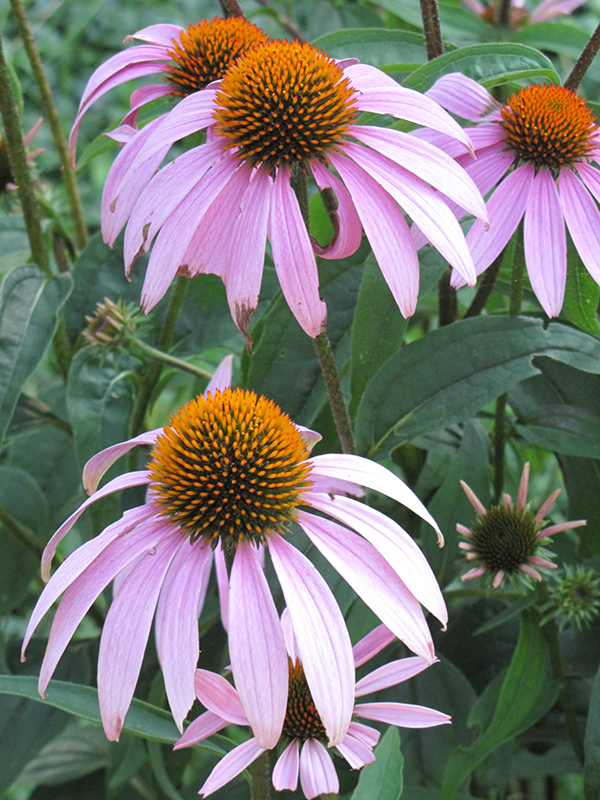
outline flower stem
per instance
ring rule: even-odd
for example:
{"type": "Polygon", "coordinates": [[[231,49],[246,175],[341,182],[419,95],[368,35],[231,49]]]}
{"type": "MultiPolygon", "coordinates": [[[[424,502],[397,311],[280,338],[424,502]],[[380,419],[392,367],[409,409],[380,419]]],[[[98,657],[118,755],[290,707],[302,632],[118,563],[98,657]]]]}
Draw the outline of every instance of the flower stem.
{"type": "Polygon", "coordinates": [[[512,0],[501,0],[498,16],[498,25],[505,27],[508,27],[510,23],[510,17],[512,4],[512,0]]]}
{"type": "Polygon", "coordinates": [[[269,752],[267,751],[257,758],[250,767],[252,782],[252,800],[270,800],[271,794],[270,788],[271,784],[271,772],[269,756],[269,752]]]}
{"type": "Polygon", "coordinates": [[[483,273],[478,289],[472,302],[464,316],[465,318],[476,317],[482,312],[488,299],[491,294],[497,278],[504,256],[504,252],[502,252],[483,273]]]}
{"type": "Polygon", "coordinates": [[[594,32],[565,82],[563,87],[576,91],[600,48],[600,24],[594,32]]]}
{"type": "Polygon", "coordinates": [[[451,271],[449,267],[441,277],[438,283],[438,313],[439,327],[444,327],[456,321],[457,317],[457,297],[455,289],[450,285],[451,271]]]}
{"type": "Polygon", "coordinates": [[[47,277],[51,277],[52,272],[41,223],[40,210],[35,195],[27,163],[25,147],[16,109],[16,105],[3,52],[2,42],[0,37],[0,112],[5,132],[11,170],[16,184],[32,255],[34,261],[43,271],[47,277]]]}
{"type": "Polygon", "coordinates": [[[225,18],[234,17],[244,17],[244,14],[237,0],[220,0],[220,4],[222,8],[225,18]]]}
{"type": "Polygon", "coordinates": [[[343,453],[356,454],[356,447],[347,409],[343,396],[339,376],[330,342],[325,330],[313,340],[314,349],[318,358],[332,413],[343,453]]]}
{"type": "Polygon", "coordinates": [[[71,210],[75,231],[75,238],[77,245],[81,250],[88,241],[88,233],[74,171],[72,167],[67,142],[61,126],[56,106],[53,100],[51,89],[45,74],[41,58],[31,31],[22,0],[11,0],[11,6],[16,25],[22,40],[40,95],[40,100],[44,115],[49,124],[62,168],[64,183],[71,210]]]}
{"type": "Polygon", "coordinates": [[[439,17],[437,0],[420,0],[420,6],[428,61],[443,55],[444,51],[441,33],[439,17]]]}
{"type": "Polygon", "coordinates": [[[163,351],[159,350],[136,338],[127,338],[127,342],[155,360],[167,365],[171,366],[200,378],[207,379],[211,379],[211,373],[203,369],[163,351]]]}

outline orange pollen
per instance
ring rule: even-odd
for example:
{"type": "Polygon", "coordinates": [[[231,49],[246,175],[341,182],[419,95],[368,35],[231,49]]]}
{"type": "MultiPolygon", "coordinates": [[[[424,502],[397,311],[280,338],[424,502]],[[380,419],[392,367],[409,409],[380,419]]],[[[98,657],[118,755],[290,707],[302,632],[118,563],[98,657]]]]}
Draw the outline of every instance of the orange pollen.
{"type": "Polygon", "coordinates": [[[269,531],[280,530],[293,519],[304,491],[311,483],[308,479],[311,469],[308,450],[297,427],[273,402],[250,391],[227,389],[199,396],[185,405],[173,416],[156,441],[149,466],[155,502],[163,512],[187,532],[192,542],[205,535],[216,545],[219,538],[225,550],[234,551],[240,540],[247,539],[257,545],[265,542],[269,531]]]}
{"type": "Polygon", "coordinates": [[[282,41],[273,41],[247,52],[227,73],[216,96],[216,133],[227,140],[226,148],[238,148],[236,155],[253,167],[264,164],[271,170],[285,163],[290,164],[313,160],[324,160],[327,151],[335,148],[348,134],[358,115],[354,90],[340,67],[324,53],[306,43],[282,41]]]}
{"type": "Polygon", "coordinates": [[[190,25],[188,29],[182,32],[179,39],[168,53],[175,63],[167,66],[167,79],[173,86],[172,94],[184,96],[203,89],[211,82],[222,78],[232,63],[249,49],[268,41],[268,37],[259,28],[240,17],[232,17],[225,19],[217,18],[190,25]]]}
{"type": "Polygon", "coordinates": [[[546,166],[555,169],[585,159],[597,145],[595,135],[598,128],[593,113],[582,98],[571,90],[555,85],[532,85],[521,90],[501,109],[502,119],[501,125],[505,132],[507,142],[521,160],[533,161],[537,166],[546,166]]]}
{"type": "Polygon", "coordinates": [[[304,741],[308,739],[316,739],[326,744],[328,740],[324,727],[315,705],[307,682],[302,664],[298,659],[295,663],[288,659],[289,680],[288,699],[283,729],[283,733],[292,738],[298,738],[304,741]]]}

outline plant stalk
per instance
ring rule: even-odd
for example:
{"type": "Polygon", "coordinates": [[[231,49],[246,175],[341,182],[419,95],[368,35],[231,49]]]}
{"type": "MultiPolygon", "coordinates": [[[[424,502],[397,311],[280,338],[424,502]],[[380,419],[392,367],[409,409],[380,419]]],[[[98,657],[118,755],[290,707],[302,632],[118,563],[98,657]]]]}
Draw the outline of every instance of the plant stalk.
{"type": "Polygon", "coordinates": [[[443,55],[444,51],[441,33],[437,0],[420,0],[420,6],[428,61],[443,55]]]}
{"type": "Polygon", "coordinates": [[[353,454],[357,452],[349,416],[342,392],[340,380],[330,342],[325,331],[313,339],[314,348],[319,362],[329,401],[334,421],[339,437],[342,453],[353,454]]]}
{"type": "Polygon", "coordinates": [[[587,44],[564,84],[565,88],[576,91],[592,63],[600,48],[600,25],[598,25],[587,44]]]}

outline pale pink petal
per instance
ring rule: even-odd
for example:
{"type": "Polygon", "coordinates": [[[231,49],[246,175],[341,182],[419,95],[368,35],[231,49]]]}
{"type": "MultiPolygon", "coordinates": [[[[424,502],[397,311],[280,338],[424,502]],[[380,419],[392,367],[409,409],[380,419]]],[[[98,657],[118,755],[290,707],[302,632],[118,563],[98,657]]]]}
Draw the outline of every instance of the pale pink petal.
{"type": "Polygon", "coordinates": [[[375,747],[379,741],[381,735],[379,731],[371,727],[359,722],[353,721],[349,727],[349,733],[356,739],[360,740],[371,748],[375,747]]]}
{"type": "Polygon", "coordinates": [[[337,744],[345,735],[351,719],[354,696],[354,667],[350,640],[342,614],[329,587],[310,561],[299,551],[278,534],[271,534],[268,539],[269,550],[293,624],[300,657],[311,693],[331,745],[337,744]]]}
{"type": "Polygon", "coordinates": [[[220,611],[222,624],[225,630],[228,631],[229,599],[229,578],[226,565],[225,560],[220,544],[215,551],[214,561],[218,587],[220,603],[220,611]]]}
{"type": "Polygon", "coordinates": [[[346,68],[343,74],[350,79],[351,84],[359,93],[354,100],[359,111],[370,111],[381,114],[389,114],[443,133],[461,142],[468,151],[472,152],[472,145],[467,133],[432,99],[416,91],[402,87],[391,78],[376,68],[365,64],[358,64],[346,68]]]}
{"type": "Polygon", "coordinates": [[[479,567],[470,570],[461,577],[461,581],[467,581],[481,576],[486,572],[485,567],[479,567]]]}
{"type": "Polygon", "coordinates": [[[330,756],[324,746],[318,741],[314,739],[308,739],[303,744],[300,755],[300,782],[302,790],[307,800],[311,800],[321,794],[337,793],[339,789],[339,783],[336,771],[330,756]]]}
{"type": "Polygon", "coordinates": [[[584,185],[578,177],[567,168],[563,168],[560,172],[559,183],[559,191],[566,223],[574,243],[581,259],[595,281],[600,284],[600,212],[595,202],[584,185]]]}
{"type": "Polygon", "coordinates": [[[505,571],[503,570],[499,570],[497,574],[495,576],[493,582],[493,589],[497,589],[500,585],[505,576],[505,571]]]}
{"type": "Polygon", "coordinates": [[[557,565],[547,559],[537,556],[531,556],[527,559],[529,563],[539,567],[543,567],[549,569],[557,569],[557,565]]]}
{"type": "Polygon", "coordinates": [[[529,462],[526,462],[523,469],[518,491],[516,505],[517,511],[522,512],[526,509],[528,485],[530,468],[529,462]]]}
{"type": "Polygon", "coordinates": [[[321,517],[298,512],[297,521],[313,543],[339,573],[390,630],[414,652],[431,662],[434,656],[434,650],[430,632],[418,602],[387,562],[369,543],[349,530],[321,517]]]}
{"type": "Polygon", "coordinates": [[[49,580],[51,563],[59,543],[87,507],[99,500],[111,494],[124,489],[149,483],[150,475],[146,470],[127,473],[116,477],[83,502],[79,507],[63,524],[50,539],[43,552],[41,566],[42,577],[45,582],[49,580]]]}
{"type": "Polygon", "coordinates": [[[266,750],[260,747],[254,737],[235,748],[231,751],[219,761],[200,790],[200,794],[205,797],[214,792],[226,784],[238,775],[259,757],[266,750]]]}
{"type": "Polygon", "coordinates": [[[355,666],[357,668],[369,660],[382,650],[397,637],[384,624],[378,626],[372,631],[360,640],[353,648],[353,654],[355,666]]]}
{"type": "Polygon", "coordinates": [[[397,660],[388,663],[370,673],[356,683],[355,697],[358,697],[393,686],[405,681],[421,672],[429,666],[428,662],[421,658],[415,657],[410,657],[397,660]]]}
{"type": "Polygon", "coordinates": [[[297,199],[290,185],[290,171],[286,168],[279,168],[274,182],[269,223],[269,237],[272,247],[273,259],[282,291],[291,310],[301,327],[310,337],[315,338],[324,330],[326,318],[326,306],[319,296],[319,283],[315,257],[297,199]]]}
{"type": "Polygon", "coordinates": [[[286,748],[278,759],[273,770],[272,779],[273,785],[276,791],[295,791],[297,787],[299,768],[299,752],[300,744],[299,739],[294,738],[286,748]]]}
{"type": "Polygon", "coordinates": [[[477,496],[469,486],[462,480],[460,480],[460,484],[476,512],[479,516],[485,516],[486,512],[486,509],[477,496]]]}
{"type": "Polygon", "coordinates": [[[180,39],[181,34],[185,29],[177,25],[166,23],[161,23],[148,26],[128,36],[124,40],[124,44],[130,40],[140,40],[151,44],[162,45],[170,49],[174,43],[180,39]]]}
{"type": "Polygon", "coordinates": [[[534,8],[530,15],[530,23],[536,23],[545,22],[558,16],[570,14],[575,9],[581,6],[586,0],[545,0],[534,8]]]}
{"type": "Polygon", "coordinates": [[[375,762],[375,756],[371,747],[350,735],[347,735],[343,741],[337,745],[337,749],[342,756],[348,763],[352,769],[359,769],[369,763],[375,762]]]}
{"type": "Polygon", "coordinates": [[[457,522],[456,526],[456,530],[463,535],[472,538],[472,534],[469,528],[457,522]]]}
{"type": "Polygon", "coordinates": [[[313,448],[318,442],[322,440],[322,436],[317,432],[305,427],[300,425],[295,425],[299,432],[303,441],[309,452],[311,452],[313,448]]]}
{"type": "MultiPolygon", "coordinates": [[[[512,499],[510,495],[510,494],[506,493],[503,493],[503,498],[502,503],[505,508],[512,509],[512,499]]],[[[457,529],[458,531],[458,527],[457,525],[457,529]]]]}
{"type": "Polygon", "coordinates": [[[244,726],[249,725],[248,719],[236,689],[222,676],[206,670],[198,669],[195,674],[195,688],[197,697],[207,709],[231,723],[244,726]]]}
{"type": "Polygon", "coordinates": [[[230,586],[229,645],[232,670],[237,690],[258,744],[265,749],[272,749],[280,738],[286,711],[288,688],[288,659],[278,614],[266,578],[249,542],[241,541],[237,546],[231,572],[230,586]]]}
{"type": "Polygon", "coordinates": [[[407,318],[413,314],[416,307],[419,284],[419,265],[415,246],[412,240],[408,226],[394,199],[366,172],[357,164],[348,158],[332,152],[329,159],[348,188],[375,257],[385,279],[403,316],[407,318]]]}
{"type": "Polygon", "coordinates": [[[443,724],[449,724],[451,720],[450,716],[436,710],[417,705],[389,702],[391,703],[380,703],[360,704],[355,706],[355,713],[361,717],[394,725],[407,728],[426,728],[443,724]]]}
{"type": "Polygon", "coordinates": [[[281,617],[281,624],[288,655],[293,664],[300,658],[300,657],[294,632],[292,620],[287,606],[283,611],[281,617]]]}
{"type": "Polygon", "coordinates": [[[561,492],[561,489],[557,489],[545,500],[540,508],[537,513],[534,519],[534,523],[537,527],[541,525],[556,501],[561,492]]]}
{"type": "Polygon", "coordinates": [[[565,291],[567,268],[567,248],[565,228],[561,203],[555,181],[549,168],[542,167],[538,171],[533,184],[524,220],[524,246],[527,269],[532,288],[542,307],[549,317],[557,317],[561,310],[565,291]]]}
{"type": "Polygon", "coordinates": [[[181,738],[174,744],[173,749],[176,750],[182,748],[191,746],[200,742],[226,727],[231,723],[211,711],[207,711],[192,721],[185,731],[181,738]]]}
{"type": "Polygon", "coordinates": [[[102,721],[106,736],[111,741],[118,741],[127,711],[130,705],[138,678],[159,594],[167,569],[181,543],[182,533],[178,530],[161,540],[160,547],[154,548],[147,553],[128,577],[110,606],[102,632],[98,660],[98,696],[102,721]]]}
{"type": "Polygon", "coordinates": [[[563,523],[551,526],[538,533],[536,537],[537,542],[550,537],[557,533],[567,530],[587,525],[587,520],[577,520],[563,523]]]}
{"type": "Polygon", "coordinates": [[[161,427],[141,434],[127,441],[116,444],[104,449],[94,456],[85,464],[83,472],[83,484],[88,495],[91,495],[97,490],[99,482],[108,469],[123,455],[138,445],[154,445],[163,428],[161,427]]]}
{"type": "Polygon", "coordinates": [[[427,522],[437,531],[439,543],[443,543],[443,538],[436,522],[413,491],[388,469],[375,462],[357,455],[325,454],[311,457],[310,461],[312,465],[311,475],[328,477],[346,481],[373,489],[390,497],[408,508],[427,522]]]}
{"type": "Polygon", "coordinates": [[[446,606],[437,580],[426,558],[416,543],[400,526],[387,516],[376,510],[351,498],[310,495],[310,506],[333,517],[361,535],[375,548],[393,569],[416,599],[438,618],[443,625],[447,625],[448,617],[446,606]]]}
{"type": "Polygon", "coordinates": [[[193,543],[187,537],[174,557],[163,584],[156,612],[155,631],[157,650],[164,680],[167,697],[175,723],[181,732],[183,722],[195,699],[194,675],[199,653],[198,610],[206,562],[211,560],[212,552],[210,542],[204,537],[193,543]]]}
{"type": "Polygon", "coordinates": [[[574,165],[577,172],[589,190],[595,198],[597,202],[600,202],[600,171],[598,168],[584,162],[582,162],[574,165]]]}
{"type": "Polygon", "coordinates": [[[338,205],[334,214],[337,225],[337,230],[332,241],[327,246],[320,246],[313,239],[313,249],[321,257],[327,259],[338,259],[345,258],[355,253],[360,245],[362,237],[362,225],[351,196],[344,184],[328,169],[321,162],[316,161],[309,165],[317,184],[321,190],[331,188],[335,195],[338,205]]]}
{"type": "Polygon", "coordinates": [[[225,389],[230,387],[232,378],[232,369],[233,355],[229,355],[224,357],[218,366],[203,393],[205,395],[209,392],[214,395],[215,391],[222,391],[225,389]]]}
{"type": "Polygon", "coordinates": [[[145,105],[161,97],[172,94],[172,88],[167,84],[154,84],[152,85],[144,86],[132,92],[130,99],[130,109],[121,122],[121,126],[128,125],[137,128],[137,118],[139,110],[145,105]]]}
{"type": "Polygon", "coordinates": [[[460,73],[449,73],[442,76],[426,91],[426,95],[440,104],[444,108],[462,118],[477,122],[490,113],[500,108],[500,104],[494,99],[486,89],[474,80],[460,73]]]}
{"type": "Polygon", "coordinates": [[[526,564],[522,564],[518,567],[520,571],[538,581],[542,581],[542,577],[540,573],[532,567],[526,564]]]}

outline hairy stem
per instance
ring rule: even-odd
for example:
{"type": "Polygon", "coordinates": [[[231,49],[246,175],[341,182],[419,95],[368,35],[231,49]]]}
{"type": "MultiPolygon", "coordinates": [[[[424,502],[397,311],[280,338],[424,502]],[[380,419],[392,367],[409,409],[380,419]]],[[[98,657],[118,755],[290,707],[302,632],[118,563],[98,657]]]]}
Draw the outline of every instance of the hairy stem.
{"type": "Polygon", "coordinates": [[[220,4],[223,11],[223,13],[226,18],[233,17],[243,17],[245,16],[237,0],[220,0],[220,4]]]}
{"type": "Polygon", "coordinates": [[[437,0],[420,0],[420,6],[426,46],[427,58],[431,60],[443,55],[444,51],[441,33],[439,17],[437,0]]]}
{"type": "Polygon", "coordinates": [[[564,83],[564,87],[576,91],[598,52],[600,48],[600,25],[598,25],[587,44],[578,60],[564,83]]]}
{"type": "Polygon", "coordinates": [[[500,5],[498,16],[498,23],[500,26],[507,27],[509,26],[510,20],[511,8],[512,4],[511,0],[501,0],[500,5]]]}
{"type": "Polygon", "coordinates": [[[72,167],[67,142],[62,129],[50,86],[46,77],[38,49],[31,31],[22,0],[10,0],[14,19],[25,49],[40,96],[40,100],[44,115],[49,124],[61,165],[64,183],[72,215],[77,246],[82,249],[88,240],[88,233],[74,171],[72,167]]]}
{"type": "Polygon", "coordinates": [[[356,447],[347,408],[344,400],[339,376],[330,342],[326,332],[322,332],[313,341],[314,348],[319,362],[331,409],[343,453],[356,454],[356,447]]]}

